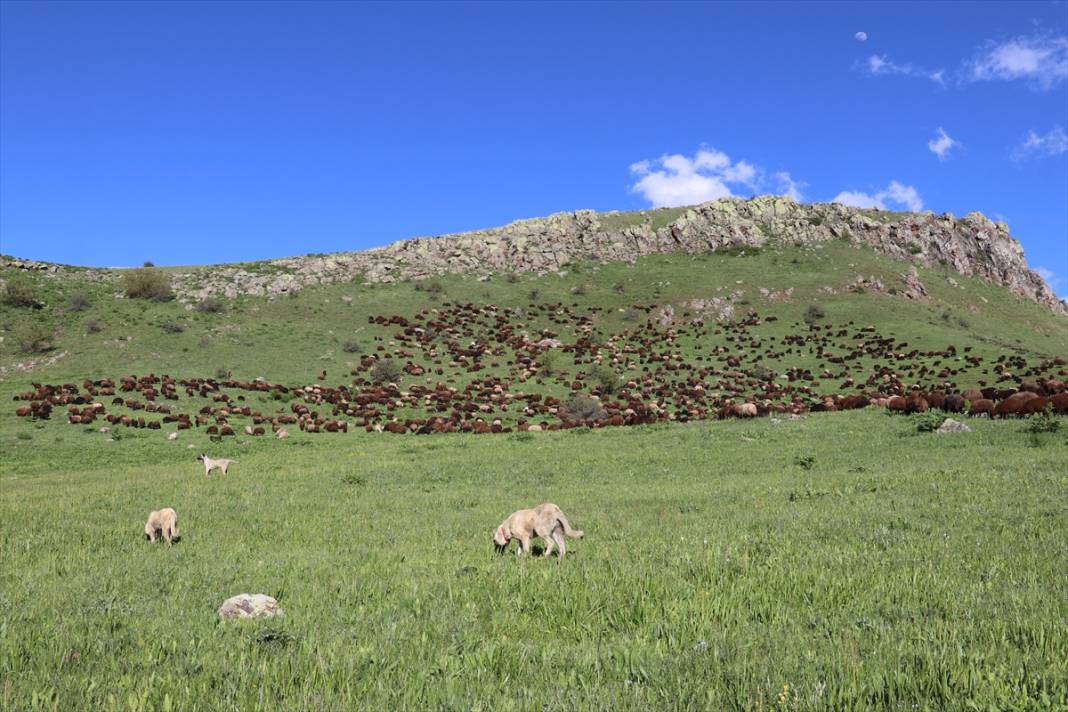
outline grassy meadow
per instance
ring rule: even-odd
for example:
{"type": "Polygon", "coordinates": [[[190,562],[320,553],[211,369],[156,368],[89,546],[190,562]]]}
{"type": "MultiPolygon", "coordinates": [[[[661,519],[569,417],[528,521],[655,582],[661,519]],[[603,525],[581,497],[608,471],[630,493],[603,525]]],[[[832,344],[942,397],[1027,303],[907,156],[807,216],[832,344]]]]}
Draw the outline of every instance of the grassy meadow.
{"type": "MultiPolygon", "coordinates": [[[[996,358],[1015,355],[1031,364],[1068,354],[1068,320],[983,282],[921,268],[930,302],[847,288],[859,273],[898,287],[908,266],[841,243],[810,249],[783,247],[754,254],[658,255],[627,264],[572,265],[565,275],[496,277],[484,282],[449,275],[423,283],[319,285],[287,297],[223,299],[220,311],[203,312],[180,303],[118,298],[122,283],[26,275],[40,307],[0,307],[0,710],[279,710],[404,709],[1068,710],[1068,421],[1055,432],[1029,433],[1029,421],[967,420],[973,432],[950,435],[917,432],[920,419],[869,410],[770,418],[479,436],[293,433],[288,440],[241,436],[214,443],[200,431],[146,430],[68,425],[60,410],[49,422],[15,417],[12,397],[36,382],[60,383],[147,373],[209,378],[219,371],[287,384],[345,383],[362,356],[390,351],[396,327],[369,324],[369,318],[471,302],[525,310],[524,328],[576,336],[537,305],[574,304],[602,340],[633,327],[632,304],[673,304],[737,293],[736,308],[779,317],[752,330],[769,343],[802,329],[806,309],[818,303],[828,324],[876,325],[882,335],[925,351],[954,345],[986,360],[957,379],[962,389],[991,376],[996,358]],[[494,555],[490,533],[510,511],[554,501],[587,536],[569,543],[565,561],[494,555]],[[222,623],[214,613],[224,598],[243,592],[272,594],[287,612],[283,620],[222,623]],[[171,548],[146,542],[140,532],[150,509],[176,508],[183,539],[171,548]],[[198,453],[238,460],[229,476],[205,478],[198,453]],[[796,290],[786,299],[762,295],[759,288],[796,290]],[[23,347],[33,327],[49,342],[23,347]]],[[[712,330],[672,347],[692,358],[720,347],[745,348],[712,330]]],[[[821,369],[820,356],[800,348],[767,366],[821,369]]],[[[462,367],[417,381],[472,379],[462,367]]],[[[566,395],[566,387],[549,380],[523,387],[566,395]]],[[[564,357],[562,381],[588,367],[564,357]]]]}
{"type": "Polygon", "coordinates": [[[143,432],[89,449],[79,428],[64,429],[46,444],[7,440],[0,512],[0,705],[3,709],[228,710],[269,709],[1064,709],[1068,702],[1068,481],[1065,432],[1031,437],[1017,422],[972,422],[971,434],[916,434],[913,419],[866,411],[772,419],[492,436],[374,437],[233,442],[223,455],[240,460],[227,478],[206,478],[191,448],[143,432]],[[510,511],[545,500],[557,502],[587,537],[570,543],[565,562],[493,554],[490,532],[510,511]],[[219,623],[214,608],[239,592],[268,592],[287,610],[283,621],[219,623]],[[139,533],[149,509],[176,507],[183,538],[171,548],[146,542],[139,533]]]}

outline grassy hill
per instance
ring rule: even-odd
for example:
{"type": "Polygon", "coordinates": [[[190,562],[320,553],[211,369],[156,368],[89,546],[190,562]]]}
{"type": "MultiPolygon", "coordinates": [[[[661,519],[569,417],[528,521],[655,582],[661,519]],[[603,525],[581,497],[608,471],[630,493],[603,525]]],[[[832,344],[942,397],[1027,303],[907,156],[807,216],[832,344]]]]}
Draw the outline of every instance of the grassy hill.
{"type": "MultiPolygon", "coordinates": [[[[120,282],[3,271],[4,280],[23,280],[40,307],[0,305],[0,698],[0,709],[953,709],[1068,709],[1068,480],[1064,421],[968,420],[972,432],[943,436],[924,432],[922,417],[890,416],[878,409],[718,422],[715,405],[725,400],[817,405],[823,395],[949,384],[958,389],[1064,376],[1068,320],[991,284],[934,269],[918,269],[926,299],[905,297],[908,265],[842,242],[731,253],[654,255],[626,264],[571,264],[564,275],[497,275],[486,281],[454,276],[398,284],[330,283],[272,299],[241,296],[200,311],[198,305],[124,298],[120,282]],[[375,357],[409,365],[375,423],[443,415],[420,395],[441,381],[486,408],[462,417],[559,423],[527,396],[597,395],[603,403],[660,402],[666,422],[643,426],[491,435],[310,434],[291,426],[288,440],[242,435],[246,418],[230,414],[238,435],[215,443],[199,428],[178,432],[68,422],[62,407],[48,421],[16,416],[14,396],[41,384],[152,374],[214,381],[219,388],[160,402],[189,413],[239,404],[273,415],[309,401],[294,387],[346,388],[349,395],[376,391],[371,372],[375,357]],[[511,511],[543,501],[557,502],[587,537],[571,544],[564,563],[493,556],[489,533],[511,511]],[[284,620],[220,625],[214,610],[226,597],[246,591],[273,594],[287,612],[284,620]],[[139,538],[148,511],[177,508],[184,536],[170,550],[139,538]],[[207,478],[193,456],[202,451],[239,460],[227,478],[207,478]],[[259,377],[288,390],[254,391],[220,384],[259,377]],[[543,337],[561,341],[557,348],[527,346],[543,337]],[[490,380],[515,400],[494,399],[490,380]]],[[[139,416],[107,397],[107,413],[139,416]]]]}

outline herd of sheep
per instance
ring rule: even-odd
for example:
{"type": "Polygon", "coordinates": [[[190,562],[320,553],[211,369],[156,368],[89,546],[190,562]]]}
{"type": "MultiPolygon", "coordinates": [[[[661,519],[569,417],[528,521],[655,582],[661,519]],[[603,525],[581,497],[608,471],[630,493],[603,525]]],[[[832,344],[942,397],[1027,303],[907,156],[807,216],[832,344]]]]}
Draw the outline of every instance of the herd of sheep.
{"type": "Polygon", "coordinates": [[[341,433],[357,430],[396,433],[503,432],[634,425],[661,422],[855,409],[874,405],[905,413],[935,409],[995,417],[1019,416],[1044,411],[1068,413],[1067,360],[1057,355],[1029,363],[1023,356],[1005,354],[992,361],[955,346],[923,351],[870,326],[796,323],[785,336],[765,326],[777,319],[752,313],[728,323],[705,324],[698,316],[666,323],[649,315],[655,305],[635,305],[630,311],[646,316],[613,336],[602,337],[597,326],[602,310],[594,306],[582,312],[562,303],[531,305],[527,310],[448,302],[412,316],[371,316],[372,339],[351,364],[349,384],[327,385],[325,370],[312,384],[284,385],[263,379],[183,378],[153,374],[83,380],[83,384],[33,384],[34,390],[16,394],[18,416],[48,420],[55,408],[64,408],[67,421],[78,426],[106,420],[106,427],[195,430],[217,439],[235,435],[287,437],[294,426],[307,433],[341,433]],[[381,364],[389,361],[395,372],[383,379],[381,364]]]}

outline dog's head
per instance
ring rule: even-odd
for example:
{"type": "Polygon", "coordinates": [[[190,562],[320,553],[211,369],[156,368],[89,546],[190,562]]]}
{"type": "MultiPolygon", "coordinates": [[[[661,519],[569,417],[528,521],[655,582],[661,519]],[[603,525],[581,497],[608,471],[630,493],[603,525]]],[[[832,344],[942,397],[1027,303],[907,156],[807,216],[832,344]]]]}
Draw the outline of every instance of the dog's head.
{"type": "Polygon", "coordinates": [[[206,458],[206,454],[201,454],[196,457],[196,458],[198,461],[202,461],[203,462],[206,458]]]}
{"type": "Polygon", "coordinates": [[[494,531],[493,540],[498,553],[502,552],[507,546],[511,540],[511,536],[506,530],[504,525],[502,524],[494,531]]]}

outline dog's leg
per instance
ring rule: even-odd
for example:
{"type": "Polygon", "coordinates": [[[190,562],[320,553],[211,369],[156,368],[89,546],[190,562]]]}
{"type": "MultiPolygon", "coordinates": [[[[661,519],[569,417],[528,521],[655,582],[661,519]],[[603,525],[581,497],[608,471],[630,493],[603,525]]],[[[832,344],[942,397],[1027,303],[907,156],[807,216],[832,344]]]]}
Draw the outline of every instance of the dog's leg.
{"type": "Polygon", "coordinates": [[[565,540],[562,531],[558,529],[552,533],[552,538],[556,543],[559,549],[558,560],[562,561],[566,553],[565,540]]]}
{"type": "Polygon", "coordinates": [[[520,556],[526,553],[529,553],[530,547],[530,538],[520,536],[520,547],[516,554],[520,556]]]}
{"type": "Polygon", "coordinates": [[[549,557],[553,551],[554,541],[552,537],[542,537],[546,543],[546,548],[543,554],[544,557],[549,557]]]}

